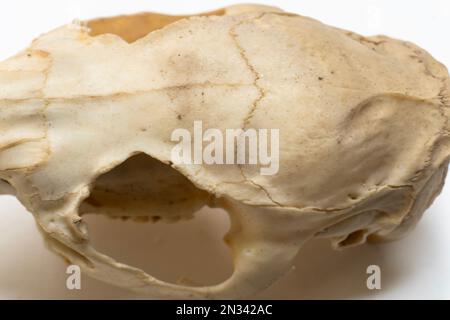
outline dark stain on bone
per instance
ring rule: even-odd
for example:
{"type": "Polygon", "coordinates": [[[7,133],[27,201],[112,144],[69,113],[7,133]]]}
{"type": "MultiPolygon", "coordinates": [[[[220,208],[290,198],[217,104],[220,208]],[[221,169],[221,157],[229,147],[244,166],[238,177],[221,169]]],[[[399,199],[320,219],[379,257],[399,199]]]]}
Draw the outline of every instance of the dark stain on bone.
{"type": "Polygon", "coordinates": [[[161,220],[162,218],[159,216],[154,216],[152,217],[151,218],[152,222],[155,223],[161,220]]]}
{"type": "Polygon", "coordinates": [[[91,197],[90,197],[85,200],[88,204],[89,204],[95,207],[101,207],[102,205],[93,198],[91,197]]]}
{"type": "Polygon", "coordinates": [[[349,193],[351,194],[348,194],[348,197],[352,200],[357,200],[358,199],[358,195],[353,193],[349,193]]]}

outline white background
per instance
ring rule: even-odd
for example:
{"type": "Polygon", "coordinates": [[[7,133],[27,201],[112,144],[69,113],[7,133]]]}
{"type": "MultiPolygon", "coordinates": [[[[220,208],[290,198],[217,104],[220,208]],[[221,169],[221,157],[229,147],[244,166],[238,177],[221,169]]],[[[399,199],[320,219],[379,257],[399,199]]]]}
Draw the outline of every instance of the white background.
{"type": "MultiPolygon", "coordinates": [[[[400,299],[450,299],[450,217],[448,210],[450,203],[450,186],[446,186],[417,228],[409,237],[395,243],[376,246],[364,246],[341,252],[333,252],[325,241],[312,241],[298,255],[295,269],[268,290],[255,298],[281,298],[400,299]],[[370,291],[365,287],[367,265],[378,264],[382,271],[382,291],[370,291]]],[[[225,213],[203,210],[195,221],[173,225],[145,225],[91,217],[88,222],[95,245],[122,261],[137,265],[162,277],[175,277],[175,271],[193,280],[200,275],[211,280],[230,270],[227,255],[220,238],[227,230],[227,219],[225,213]]],[[[427,50],[437,59],[450,67],[450,0],[411,1],[365,0],[321,1],[262,1],[258,3],[275,5],[289,11],[316,18],[326,23],[367,35],[384,34],[414,42],[427,50]]],[[[138,295],[83,277],[81,291],[68,291],[65,286],[65,265],[62,260],[46,250],[30,216],[13,197],[1,196],[0,204],[0,298],[144,298],[138,295]]],[[[28,45],[33,38],[44,32],[78,18],[82,19],[143,11],[152,11],[175,14],[196,13],[222,7],[239,1],[131,1],[80,0],[28,1],[0,1],[0,60],[7,58],[28,45]]]]}

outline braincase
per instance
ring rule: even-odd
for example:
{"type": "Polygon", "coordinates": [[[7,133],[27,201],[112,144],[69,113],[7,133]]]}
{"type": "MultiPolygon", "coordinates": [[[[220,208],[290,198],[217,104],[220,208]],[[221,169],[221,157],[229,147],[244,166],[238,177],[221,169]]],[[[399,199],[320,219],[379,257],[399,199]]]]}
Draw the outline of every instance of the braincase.
{"type": "Polygon", "coordinates": [[[288,206],[334,209],[351,205],[356,198],[366,197],[368,193],[382,186],[409,184],[421,169],[426,166],[434,145],[438,143],[440,133],[446,130],[444,110],[440,95],[447,73],[446,69],[425,52],[411,44],[383,37],[365,38],[346,31],[330,27],[309,18],[276,14],[267,14],[240,24],[236,29],[237,39],[249,66],[258,74],[255,83],[263,93],[250,115],[247,127],[260,128],[280,128],[280,172],[273,176],[261,176],[257,167],[244,166],[244,174],[253,182],[266,190],[272,201],[288,206]],[[414,134],[410,131],[413,126],[414,134]]]}

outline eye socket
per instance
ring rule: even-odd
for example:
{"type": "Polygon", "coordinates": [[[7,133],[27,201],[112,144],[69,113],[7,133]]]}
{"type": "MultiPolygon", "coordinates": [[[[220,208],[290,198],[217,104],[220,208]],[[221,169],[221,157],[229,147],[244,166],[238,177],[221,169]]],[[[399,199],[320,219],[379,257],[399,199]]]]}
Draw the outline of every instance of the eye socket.
{"type": "Polygon", "coordinates": [[[230,250],[223,239],[230,226],[229,215],[223,209],[213,209],[206,206],[212,195],[199,189],[182,174],[170,166],[144,153],[140,153],[129,158],[109,171],[99,176],[93,181],[90,196],[81,204],[79,212],[87,226],[91,244],[98,250],[118,261],[143,270],[154,277],[167,282],[191,286],[201,286],[218,284],[229,278],[233,270],[233,261],[230,250]]]}
{"type": "Polygon", "coordinates": [[[161,220],[171,222],[175,222],[181,219],[191,219],[194,213],[204,206],[210,198],[210,194],[198,188],[182,174],[170,166],[141,152],[129,158],[119,165],[95,179],[90,195],[81,205],[80,210],[81,215],[92,213],[105,215],[112,217],[142,221],[156,221],[161,220]]]}

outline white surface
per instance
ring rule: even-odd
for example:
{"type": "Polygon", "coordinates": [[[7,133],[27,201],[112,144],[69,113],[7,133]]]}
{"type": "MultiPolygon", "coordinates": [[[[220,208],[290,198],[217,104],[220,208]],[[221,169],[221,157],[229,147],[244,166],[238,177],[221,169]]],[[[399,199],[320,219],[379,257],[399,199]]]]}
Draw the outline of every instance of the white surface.
{"type": "MultiPolygon", "coordinates": [[[[307,245],[299,254],[295,269],[271,288],[256,298],[321,298],[450,299],[450,217],[448,210],[450,203],[450,187],[448,184],[441,195],[428,211],[416,230],[408,237],[398,242],[379,246],[364,246],[342,252],[333,252],[325,241],[315,241],[307,245]],[[369,291],[366,287],[366,267],[373,264],[380,265],[382,273],[382,291],[369,291]]],[[[88,220],[94,242],[108,253],[129,263],[133,263],[162,276],[173,277],[173,272],[182,269],[191,279],[202,275],[212,281],[229,270],[225,249],[219,240],[226,231],[227,221],[225,215],[203,211],[195,221],[179,225],[141,225],[128,222],[110,221],[94,217],[88,220]],[[180,255],[170,254],[169,249],[180,250],[180,255]],[[205,260],[204,265],[198,262],[201,257],[205,260]],[[148,239],[148,243],[141,245],[143,239],[148,239]]],[[[66,275],[63,261],[45,249],[32,217],[12,197],[0,197],[0,298],[138,298],[138,295],[83,277],[81,291],[70,291],[65,288],[66,275]]],[[[258,1],[262,3],[276,5],[286,10],[313,17],[327,23],[366,35],[383,34],[412,41],[426,49],[437,59],[450,67],[450,45],[448,34],[450,27],[450,2],[446,0],[412,1],[362,0],[332,1],[258,1]]],[[[77,18],[81,19],[142,11],[152,11],[176,14],[194,13],[218,8],[240,1],[128,1],[80,0],[28,1],[10,0],[0,2],[0,60],[5,59],[28,45],[30,41],[41,33],[77,18]]]]}

